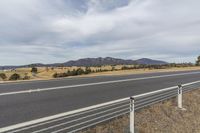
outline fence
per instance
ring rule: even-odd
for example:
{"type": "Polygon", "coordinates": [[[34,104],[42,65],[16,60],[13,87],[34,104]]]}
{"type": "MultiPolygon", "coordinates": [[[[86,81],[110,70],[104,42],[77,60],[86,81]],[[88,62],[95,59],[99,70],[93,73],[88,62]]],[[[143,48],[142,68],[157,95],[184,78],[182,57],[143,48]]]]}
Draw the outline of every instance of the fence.
{"type": "Polygon", "coordinates": [[[3,128],[0,129],[0,132],[11,133],[23,132],[42,133],[48,132],[55,133],[59,133],[63,132],[72,133],[80,131],[87,128],[98,124],[126,114],[130,113],[130,133],[134,133],[134,111],[145,107],[173,97],[177,96],[178,102],[177,100],[178,106],[181,110],[182,108],[182,93],[200,87],[200,81],[196,81],[191,83],[175,86],[156,91],[151,92],[126,98],[113,101],[80,109],[73,111],[67,112],[60,114],[31,121],[3,128]]]}

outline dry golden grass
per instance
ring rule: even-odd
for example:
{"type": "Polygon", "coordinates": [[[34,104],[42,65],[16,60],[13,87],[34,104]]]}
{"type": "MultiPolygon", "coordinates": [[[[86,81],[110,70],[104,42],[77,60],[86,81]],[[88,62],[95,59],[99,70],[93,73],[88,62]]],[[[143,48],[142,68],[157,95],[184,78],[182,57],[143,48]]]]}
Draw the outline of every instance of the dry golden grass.
{"type": "MultiPolygon", "coordinates": [[[[44,67],[38,67],[38,74],[35,76],[33,76],[31,72],[31,68],[19,68],[14,71],[5,71],[7,72],[0,71],[0,73],[4,72],[7,76],[8,77],[14,73],[16,73],[20,74],[21,77],[24,77],[26,73],[29,77],[30,75],[30,80],[48,80],[54,78],[51,76],[55,73],[63,73],[69,71],[67,70],[73,71],[71,70],[76,69],[80,67],[57,67],[53,69],[49,68],[48,69],[44,67]]],[[[196,70],[200,70],[200,67],[189,67],[177,68],[159,69],[142,69],[124,70],[120,70],[123,66],[121,65],[117,65],[119,66],[115,66],[115,69],[119,71],[112,71],[102,72],[92,73],[87,75],[83,75],[75,76],[73,77],[85,77],[109,75],[121,75],[138,74],[146,73],[161,72],[166,72],[183,71],[196,70]]],[[[91,67],[91,70],[96,70],[100,69],[105,70],[112,70],[112,67],[110,66],[103,66],[101,67],[91,67]]],[[[0,80],[1,82],[6,82],[8,81],[1,81],[1,79],[0,80]]],[[[126,65],[130,67],[132,66],[130,65],[126,65]]],[[[81,67],[84,69],[85,69],[85,67],[81,67]]]]}
{"type": "MultiPolygon", "coordinates": [[[[158,104],[153,105],[144,109],[142,109],[136,112],[135,117],[136,129],[136,133],[200,133],[200,90],[197,90],[190,92],[183,95],[183,104],[186,109],[185,111],[181,110],[177,108],[176,100],[175,98],[158,104]]],[[[82,131],[81,133],[128,133],[129,129],[129,116],[127,115],[122,117],[100,125],[86,131],[82,131]]]]}
{"type": "Polygon", "coordinates": [[[198,70],[200,70],[200,67],[185,67],[181,68],[176,68],[160,69],[150,69],[152,70],[148,69],[140,69],[126,70],[112,71],[97,73],[95,73],[89,74],[94,76],[105,75],[121,75],[136,74],[148,73],[159,72],[170,72],[183,71],[198,70]]]}

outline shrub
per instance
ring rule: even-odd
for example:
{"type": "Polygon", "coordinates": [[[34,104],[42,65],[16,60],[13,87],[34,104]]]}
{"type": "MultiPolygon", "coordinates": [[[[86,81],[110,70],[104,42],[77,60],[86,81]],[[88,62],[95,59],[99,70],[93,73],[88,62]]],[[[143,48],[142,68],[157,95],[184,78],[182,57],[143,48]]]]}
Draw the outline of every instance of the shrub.
{"type": "Polygon", "coordinates": [[[0,73],[0,79],[1,77],[4,81],[7,77],[5,73],[4,73],[0,73]]]}
{"type": "Polygon", "coordinates": [[[68,73],[54,73],[53,76],[54,78],[67,77],[69,76],[68,73]]]}
{"type": "Polygon", "coordinates": [[[29,80],[30,78],[30,76],[24,76],[23,80],[29,80]]]}
{"type": "Polygon", "coordinates": [[[76,71],[76,75],[81,75],[85,73],[83,69],[82,68],[78,68],[76,71]]]}
{"type": "Polygon", "coordinates": [[[30,78],[30,76],[28,76],[28,73],[25,73],[25,75],[23,79],[24,80],[29,80],[30,78]]]}
{"type": "Polygon", "coordinates": [[[130,70],[135,68],[132,67],[124,66],[120,69],[125,70],[130,70]]]}
{"type": "Polygon", "coordinates": [[[115,67],[113,65],[111,71],[115,71],[115,67]]]}
{"type": "Polygon", "coordinates": [[[58,73],[54,73],[53,76],[53,78],[57,78],[58,77],[58,73]]]}
{"type": "Polygon", "coordinates": [[[84,74],[88,74],[92,72],[92,70],[88,67],[86,67],[84,74]]]}
{"type": "Polygon", "coordinates": [[[73,71],[69,71],[69,75],[72,76],[78,75],[77,74],[77,70],[73,69],[73,71]]]}
{"type": "Polygon", "coordinates": [[[36,67],[32,67],[32,68],[31,72],[35,74],[39,71],[38,70],[36,67]]]}
{"type": "Polygon", "coordinates": [[[197,59],[196,64],[198,66],[200,66],[200,55],[197,59]]]}
{"type": "Polygon", "coordinates": [[[64,77],[73,76],[85,74],[88,74],[92,72],[90,68],[86,68],[85,72],[82,68],[78,68],[77,70],[73,69],[73,71],[69,71],[69,69],[67,72],[63,73],[54,73],[52,76],[55,78],[64,77]]]}
{"type": "Polygon", "coordinates": [[[20,79],[20,75],[16,73],[14,73],[14,74],[10,76],[9,80],[19,80],[20,79]]]}

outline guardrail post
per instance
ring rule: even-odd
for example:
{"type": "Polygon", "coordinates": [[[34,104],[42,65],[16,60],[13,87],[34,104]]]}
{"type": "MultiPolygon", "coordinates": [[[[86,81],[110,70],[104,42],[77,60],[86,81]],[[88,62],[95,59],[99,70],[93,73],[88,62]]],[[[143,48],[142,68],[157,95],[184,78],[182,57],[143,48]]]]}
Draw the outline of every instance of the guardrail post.
{"type": "Polygon", "coordinates": [[[179,109],[183,109],[182,104],[182,85],[178,85],[178,107],[179,109]]]}
{"type": "Polygon", "coordinates": [[[135,112],[134,107],[134,98],[132,97],[130,97],[130,133],[134,133],[134,110],[135,112]]]}

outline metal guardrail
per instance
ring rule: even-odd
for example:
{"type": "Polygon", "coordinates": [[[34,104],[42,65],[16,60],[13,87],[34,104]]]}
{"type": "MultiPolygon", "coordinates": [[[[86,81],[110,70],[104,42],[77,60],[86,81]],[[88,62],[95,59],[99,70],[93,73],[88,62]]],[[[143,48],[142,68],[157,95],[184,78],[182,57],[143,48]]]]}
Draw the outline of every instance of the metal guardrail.
{"type": "Polygon", "coordinates": [[[134,133],[134,111],[145,107],[177,96],[178,102],[177,100],[178,106],[178,107],[182,109],[182,93],[185,92],[195,89],[199,87],[200,87],[200,81],[195,81],[197,82],[193,82],[181,85],[171,87],[160,90],[147,93],[130,97],[117,100],[109,102],[88,107],[56,115],[35,120],[3,128],[0,129],[0,133],[19,133],[23,132],[34,133],[60,133],[65,132],[70,133],[74,133],[98,124],[126,114],[130,113],[130,133],[134,133]]]}

